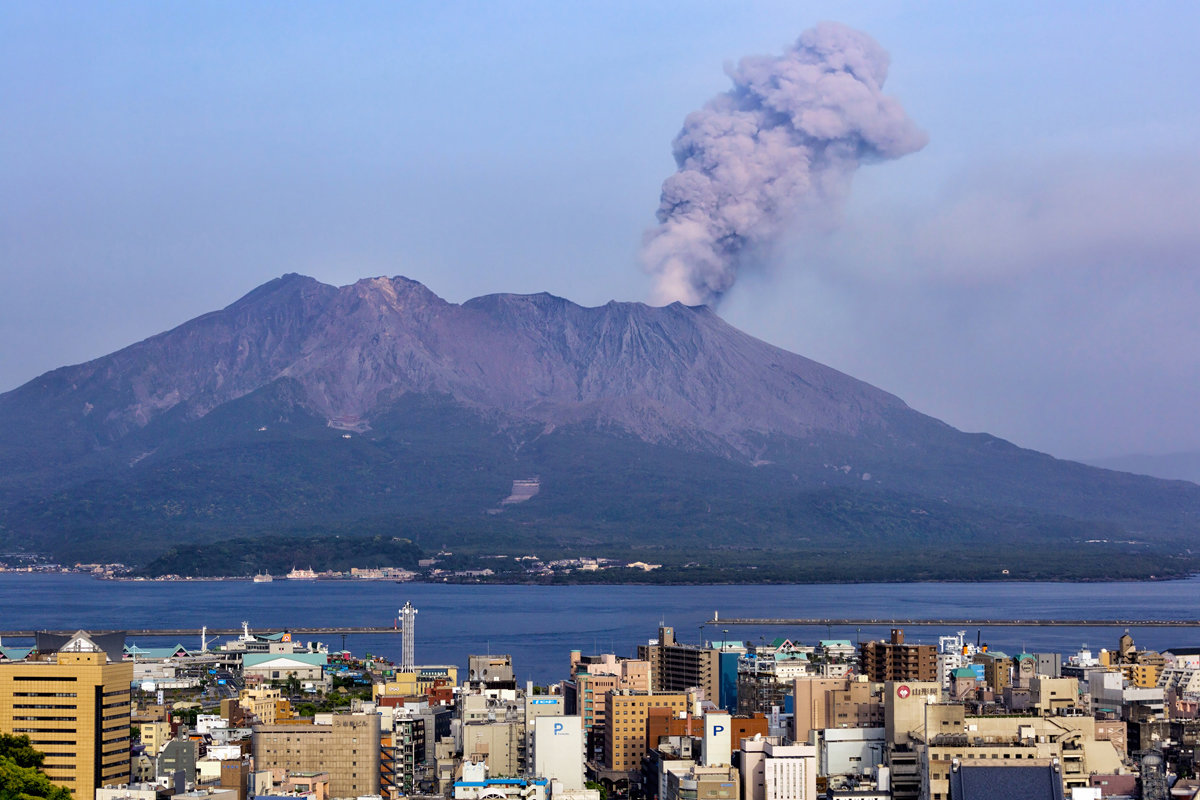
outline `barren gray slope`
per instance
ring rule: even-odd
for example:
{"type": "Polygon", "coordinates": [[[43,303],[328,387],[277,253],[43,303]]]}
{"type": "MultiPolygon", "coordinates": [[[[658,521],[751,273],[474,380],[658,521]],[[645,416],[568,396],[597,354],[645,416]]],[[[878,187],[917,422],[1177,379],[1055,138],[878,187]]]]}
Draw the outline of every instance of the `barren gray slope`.
{"type": "Polygon", "coordinates": [[[372,415],[406,392],[445,394],[466,405],[552,425],[587,421],[618,428],[647,440],[720,444],[748,454],[747,434],[782,434],[799,438],[815,431],[855,434],[884,424],[885,411],[908,408],[897,398],[825,366],[754,339],[723,322],[707,308],[616,303],[589,309],[546,294],[484,296],[459,305],[444,301],[417,282],[401,278],[374,278],[337,288],[291,274],[262,286],[232,305],[95,361],[49,373],[0,398],[0,409],[42,414],[52,409],[65,428],[110,442],[172,410],[193,419],[283,377],[297,382],[304,406],[338,424],[368,424],[372,415]]]}

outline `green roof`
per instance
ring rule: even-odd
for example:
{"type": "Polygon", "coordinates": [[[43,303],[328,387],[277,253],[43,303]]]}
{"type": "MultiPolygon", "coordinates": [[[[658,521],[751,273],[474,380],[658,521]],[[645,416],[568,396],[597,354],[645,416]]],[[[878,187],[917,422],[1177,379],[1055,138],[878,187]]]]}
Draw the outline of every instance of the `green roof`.
{"type": "Polygon", "coordinates": [[[977,676],[974,670],[965,667],[963,668],[957,668],[951,671],[952,677],[957,678],[967,677],[976,678],[977,676]]]}
{"type": "Polygon", "coordinates": [[[182,644],[178,644],[173,647],[163,647],[143,648],[136,645],[125,645],[125,654],[150,659],[164,659],[172,657],[181,651],[185,654],[189,651],[182,644]]]}
{"type": "Polygon", "coordinates": [[[24,659],[32,650],[31,648],[0,647],[0,653],[5,659],[15,661],[24,659]]]}
{"type": "Polygon", "coordinates": [[[327,662],[327,654],[323,653],[273,653],[259,654],[245,654],[242,660],[244,668],[251,667],[256,667],[269,662],[279,660],[291,660],[313,666],[325,666],[327,662]]]}
{"type": "Polygon", "coordinates": [[[851,646],[851,642],[848,640],[820,640],[819,645],[824,648],[831,647],[847,647],[851,646]]]}

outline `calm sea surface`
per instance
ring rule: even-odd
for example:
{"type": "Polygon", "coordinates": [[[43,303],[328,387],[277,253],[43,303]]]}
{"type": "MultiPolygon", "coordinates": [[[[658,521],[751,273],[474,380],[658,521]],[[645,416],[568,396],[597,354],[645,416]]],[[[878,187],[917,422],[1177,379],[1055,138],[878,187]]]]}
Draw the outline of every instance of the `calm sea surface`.
{"type": "MultiPolygon", "coordinates": [[[[638,644],[654,637],[660,621],[673,626],[680,641],[788,637],[808,644],[822,638],[865,639],[886,637],[887,627],[729,628],[701,625],[719,611],[720,617],[921,618],[1200,619],[1200,575],[1186,580],[1139,583],[988,583],[737,586],[474,586],[377,582],[120,582],[96,580],[86,576],[1,573],[0,578],[0,630],[60,629],[191,628],[197,632],[181,641],[186,647],[199,647],[201,626],[234,629],[245,619],[256,632],[307,626],[390,626],[406,599],[418,608],[416,644],[417,663],[465,665],[468,653],[511,653],[519,679],[547,683],[565,676],[570,649],[633,655],[638,644]]],[[[1085,642],[1094,650],[1115,648],[1122,629],[1030,627],[985,629],[978,633],[994,650],[1075,652],[1085,642]]],[[[1160,649],[1179,644],[1200,645],[1200,628],[1130,628],[1137,646],[1160,649]]],[[[401,639],[397,635],[346,636],[345,646],[357,655],[368,652],[399,660],[401,639]]],[[[936,644],[937,636],[954,633],[951,629],[908,626],[906,640],[936,644]]],[[[330,647],[342,646],[341,636],[325,636],[330,647]]],[[[140,639],[142,645],[175,643],[140,639]]]]}

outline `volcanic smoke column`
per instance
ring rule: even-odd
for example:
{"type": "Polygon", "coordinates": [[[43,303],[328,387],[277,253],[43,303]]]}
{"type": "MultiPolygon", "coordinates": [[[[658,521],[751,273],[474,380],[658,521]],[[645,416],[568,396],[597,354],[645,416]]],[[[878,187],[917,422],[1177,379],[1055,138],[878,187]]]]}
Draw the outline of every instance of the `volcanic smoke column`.
{"type": "Polygon", "coordinates": [[[851,177],[861,163],[896,158],[921,149],[928,141],[895,100],[881,94],[889,63],[888,55],[870,36],[836,23],[823,23],[801,35],[796,44],[779,57],[747,57],[727,71],[735,86],[688,116],[672,147],[679,170],[664,182],[658,214],[659,225],[647,233],[641,255],[645,269],[655,277],[654,301],[716,304],[735,282],[739,272],[756,251],[771,244],[807,209],[836,208],[848,191],[851,177]]]}

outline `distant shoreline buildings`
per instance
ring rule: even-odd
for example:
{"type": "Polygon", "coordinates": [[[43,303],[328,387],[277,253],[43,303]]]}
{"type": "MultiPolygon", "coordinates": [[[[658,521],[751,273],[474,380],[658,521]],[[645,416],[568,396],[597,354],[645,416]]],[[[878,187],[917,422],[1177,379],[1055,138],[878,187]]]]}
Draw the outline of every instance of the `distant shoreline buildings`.
{"type": "Polygon", "coordinates": [[[0,646],[0,732],[25,737],[45,755],[45,774],[78,796],[103,800],[277,797],[496,800],[699,800],[974,800],[1007,785],[1005,796],[1035,799],[1140,797],[1197,797],[1196,743],[1200,743],[1200,647],[1140,651],[1126,633],[1113,650],[1009,654],[967,641],[962,631],[940,636],[937,645],[907,643],[899,628],[882,641],[800,640],[681,642],[666,624],[633,655],[563,653],[563,679],[545,686],[518,683],[508,654],[470,655],[467,666],[413,664],[416,608],[407,603],[399,615],[405,636],[403,664],[335,649],[282,632],[241,634],[200,648],[138,648],[121,633],[39,634],[32,647],[0,646]]]}

